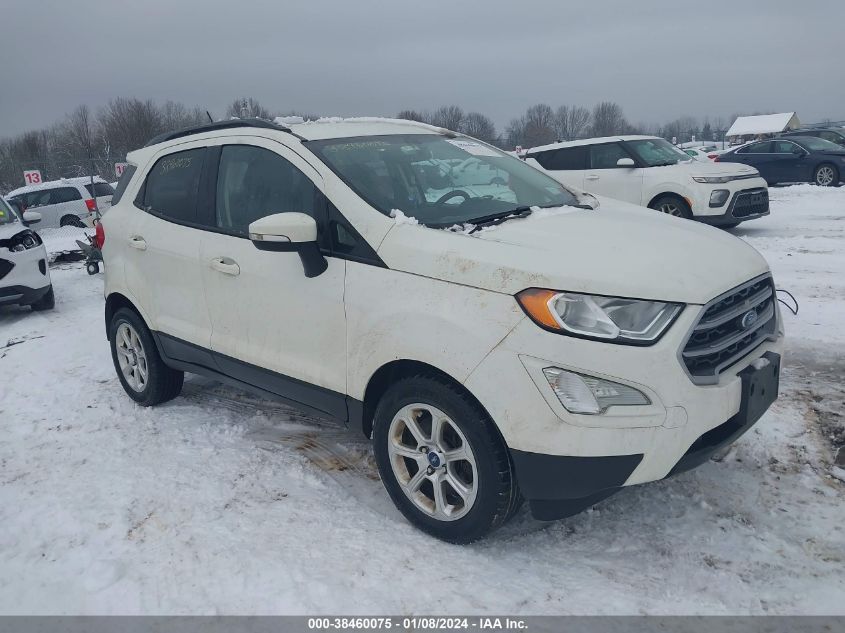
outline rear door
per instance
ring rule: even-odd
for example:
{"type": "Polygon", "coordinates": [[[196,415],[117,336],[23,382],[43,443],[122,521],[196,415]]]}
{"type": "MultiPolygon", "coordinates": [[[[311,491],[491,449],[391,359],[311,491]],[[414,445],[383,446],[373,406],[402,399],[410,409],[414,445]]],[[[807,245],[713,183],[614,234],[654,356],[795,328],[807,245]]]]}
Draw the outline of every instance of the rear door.
{"type": "Polygon", "coordinates": [[[761,141],[747,146],[737,150],[736,155],[740,160],[738,161],[756,168],[764,179],[771,183],[777,182],[776,174],[777,170],[774,164],[775,160],[775,156],[772,152],[772,141],[761,141]]]}
{"type": "Polygon", "coordinates": [[[205,300],[200,259],[200,243],[203,232],[199,227],[199,193],[207,151],[203,142],[181,144],[178,151],[170,148],[157,157],[147,174],[134,203],[145,212],[134,213],[126,241],[125,275],[129,290],[147,310],[151,319],[150,328],[169,337],[169,354],[180,357],[179,350],[185,350],[185,343],[206,348],[210,345],[211,325],[205,300]]]}
{"type": "Polygon", "coordinates": [[[587,167],[587,149],[584,145],[576,147],[566,147],[540,152],[529,157],[534,159],[542,168],[560,182],[584,190],[584,174],[587,167]]]}
{"type": "Polygon", "coordinates": [[[606,143],[604,144],[590,145],[588,155],[589,165],[585,173],[583,189],[591,193],[598,194],[636,204],[642,204],[643,169],[639,167],[621,167],[617,165],[618,160],[625,158],[637,161],[624,147],[621,143],[606,143]]]}

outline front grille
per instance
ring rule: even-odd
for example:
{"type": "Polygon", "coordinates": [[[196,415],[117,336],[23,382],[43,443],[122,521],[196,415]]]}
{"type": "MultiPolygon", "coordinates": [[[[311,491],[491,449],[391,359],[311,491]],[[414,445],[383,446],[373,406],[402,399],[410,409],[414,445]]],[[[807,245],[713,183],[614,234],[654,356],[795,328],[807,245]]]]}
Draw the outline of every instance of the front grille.
{"type": "Polygon", "coordinates": [[[733,217],[740,218],[756,215],[761,215],[769,212],[769,198],[767,189],[756,189],[743,191],[737,194],[733,204],[732,213],[733,217]]]}
{"type": "Polygon", "coordinates": [[[745,356],[765,340],[775,334],[777,326],[775,289],[771,277],[767,276],[746,283],[717,298],[708,304],[699,320],[693,329],[681,353],[682,359],[694,382],[703,384],[717,382],[719,373],[745,356]]]}
{"type": "Polygon", "coordinates": [[[14,264],[10,261],[0,258],[0,279],[2,279],[14,268],[14,264]]]}

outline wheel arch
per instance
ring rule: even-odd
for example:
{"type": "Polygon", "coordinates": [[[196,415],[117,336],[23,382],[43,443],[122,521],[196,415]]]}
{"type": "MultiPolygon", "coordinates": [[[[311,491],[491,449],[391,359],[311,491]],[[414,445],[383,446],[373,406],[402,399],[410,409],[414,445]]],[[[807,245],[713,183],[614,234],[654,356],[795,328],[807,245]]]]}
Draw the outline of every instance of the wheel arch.
{"type": "Polygon", "coordinates": [[[120,309],[125,307],[137,313],[142,320],[148,324],[147,320],[142,313],[128,297],[118,292],[114,292],[109,294],[106,299],[104,313],[104,320],[107,339],[112,316],[120,309]]]}
{"type": "MultiPolygon", "coordinates": [[[[360,410],[360,421],[355,421],[366,438],[371,438],[375,410],[381,398],[390,386],[399,380],[408,377],[422,374],[435,377],[447,382],[468,395],[484,412],[487,417],[492,420],[488,411],[473,393],[463,384],[439,368],[424,362],[407,359],[399,359],[387,363],[378,368],[369,379],[364,393],[364,397],[360,410]]],[[[503,445],[508,447],[498,427],[493,419],[493,426],[503,445]]]]}
{"type": "Polygon", "coordinates": [[[659,199],[663,197],[671,197],[679,200],[683,202],[692,210],[692,205],[690,200],[685,196],[675,191],[669,190],[664,190],[651,198],[646,205],[648,208],[652,208],[652,205],[659,199]]]}

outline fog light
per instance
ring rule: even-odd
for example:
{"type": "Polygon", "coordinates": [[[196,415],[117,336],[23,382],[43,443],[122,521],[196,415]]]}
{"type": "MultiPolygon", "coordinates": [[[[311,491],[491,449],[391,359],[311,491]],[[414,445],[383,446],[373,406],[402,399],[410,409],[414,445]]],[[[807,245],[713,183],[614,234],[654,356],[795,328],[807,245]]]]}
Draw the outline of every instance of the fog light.
{"type": "Polygon", "coordinates": [[[719,189],[711,191],[709,206],[712,207],[719,207],[725,204],[730,194],[729,190],[719,189]]]}
{"type": "Polygon", "coordinates": [[[543,369],[545,376],[557,397],[566,410],[572,413],[587,414],[602,414],[611,406],[649,405],[650,401],[645,394],[629,386],[599,378],[571,372],[559,368],[552,367],[543,369]]]}

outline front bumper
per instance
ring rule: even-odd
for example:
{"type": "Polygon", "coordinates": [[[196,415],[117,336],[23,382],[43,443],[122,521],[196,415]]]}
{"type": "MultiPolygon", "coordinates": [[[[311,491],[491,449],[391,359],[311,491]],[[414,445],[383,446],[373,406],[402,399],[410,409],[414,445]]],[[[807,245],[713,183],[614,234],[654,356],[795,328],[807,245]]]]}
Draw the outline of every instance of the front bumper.
{"type": "Polygon", "coordinates": [[[770,214],[769,204],[768,189],[764,187],[747,189],[733,193],[727,206],[721,215],[713,215],[696,217],[701,222],[715,226],[730,225],[765,216],[770,214]]]}
{"type": "Polygon", "coordinates": [[[780,317],[777,332],[719,375],[715,384],[694,384],[678,356],[686,336],[702,315],[703,306],[689,305],[662,339],[648,348],[586,341],[543,331],[530,321],[522,322],[481,363],[464,383],[494,419],[510,450],[520,488],[538,518],[557,518],[574,514],[626,486],[658,480],[705,462],[717,448],[736,439],[755,423],[765,408],[757,415],[746,412],[746,374],[752,371],[756,362],[770,354],[779,359],[784,342],[780,317]],[[612,407],[603,415],[580,415],[570,413],[560,404],[541,372],[543,367],[554,366],[627,384],[646,394],[651,402],[648,406],[612,407]],[[502,376],[508,376],[508,389],[502,389],[502,376]]]}

